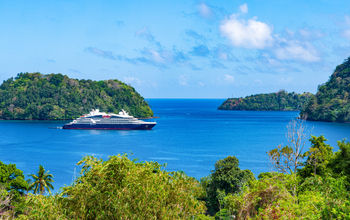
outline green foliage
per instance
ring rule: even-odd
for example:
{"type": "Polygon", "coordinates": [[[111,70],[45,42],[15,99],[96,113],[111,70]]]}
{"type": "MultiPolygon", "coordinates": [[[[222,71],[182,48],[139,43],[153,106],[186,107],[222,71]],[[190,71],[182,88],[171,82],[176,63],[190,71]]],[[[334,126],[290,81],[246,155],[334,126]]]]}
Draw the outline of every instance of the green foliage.
{"type": "Polygon", "coordinates": [[[24,214],[21,215],[17,218],[20,220],[29,220],[36,219],[55,220],[59,219],[61,220],[65,220],[70,219],[64,214],[66,213],[63,206],[62,205],[62,199],[61,197],[57,195],[53,196],[51,195],[47,196],[41,195],[36,195],[30,194],[26,196],[25,206],[26,208],[24,214]]]}
{"type": "Polygon", "coordinates": [[[284,209],[279,207],[288,200],[291,203],[295,203],[295,200],[288,189],[293,181],[290,175],[278,174],[272,174],[271,177],[264,178],[257,180],[252,181],[249,185],[245,186],[241,193],[237,194],[230,194],[225,198],[224,207],[228,210],[230,214],[236,216],[237,219],[247,219],[259,216],[263,217],[267,219],[278,219],[284,216],[292,217],[284,209]]]}
{"type": "Polygon", "coordinates": [[[3,219],[12,218],[23,211],[24,207],[23,200],[24,202],[24,196],[29,186],[27,182],[24,178],[23,172],[21,170],[17,169],[15,164],[10,164],[6,165],[0,161],[0,217],[3,217],[3,219]]]}
{"type": "Polygon", "coordinates": [[[258,175],[258,179],[271,178],[277,175],[279,173],[275,172],[265,172],[261,173],[258,175]]]}
{"type": "Polygon", "coordinates": [[[258,180],[252,181],[249,185],[245,186],[241,194],[230,194],[224,198],[224,209],[228,210],[228,215],[233,215],[238,219],[328,219],[345,219],[349,218],[349,193],[345,190],[344,178],[334,178],[330,176],[323,177],[317,176],[308,177],[304,180],[296,178],[295,174],[276,174],[274,173],[258,180]],[[293,188],[295,184],[299,185],[298,190],[298,194],[293,194],[293,188]]]}
{"type": "Polygon", "coordinates": [[[12,199],[16,201],[17,200],[25,193],[28,188],[28,184],[21,170],[17,169],[15,164],[10,164],[6,165],[0,161],[0,187],[5,190],[9,192],[12,199]]]}
{"type": "Polygon", "coordinates": [[[323,136],[319,136],[319,137],[312,136],[310,140],[311,144],[311,146],[307,152],[305,152],[303,156],[308,158],[307,159],[305,165],[299,172],[299,174],[303,176],[304,178],[312,175],[325,175],[327,172],[326,168],[330,160],[332,159],[333,155],[332,147],[324,142],[328,140],[323,136]]]}
{"type": "Polygon", "coordinates": [[[10,219],[14,218],[15,214],[15,212],[13,208],[13,203],[12,199],[13,199],[12,195],[6,190],[2,188],[0,188],[0,218],[3,219],[10,219]]]}
{"type": "Polygon", "coordinates": [[[301,112],[300,116],[309,120],[321,121],[340,122],[349,122],[350,120],[350,57],[341,64],[337,66],[334,72],[326,83],[318,87],[318,91],[315,96],[310,99],[301,112]]]}
{"type": "Polygon", "coordinates": [[[346,190],[346,185],[345,176],[335,178],[327,174],[328,175],[321,176],[315,175],[302,180],[303,181],[299,188],[299,193],[298,197],[300,206],[304,204],[309,204],[304,212],[310,212],[311,208],[315,207],[316,209],[314,213],[315,217],[320,216],[316,219],[350,219],[350,206],[348,206],[350,203],[350,196],[349,191],[346,190]]]}
{"type": "Polygon", "coordinates": [[[348,184],[348,189],[350,192],[350,143],[344,140],[342,141],[338,141],[339,151],[335,153],[335,155],[331,161],[329,162],[328,167],[332,170],[334,174],[342,175],[346,176],[348,184]]]}
{"type": "Polygon", "coordinates": [[[3,82],[0,87],[0,119],[22,119],[29,120],[33,119],[44,120],[50,120],[73,119],[87,113],[92,109],[98,108],[102,111],[118,113],[122,108],[135,117],[149,117],[154,114],[144,99],[131,87],[117,80],[94,81],[90,80],[82,80],[72,79],[67,76],[60,74],[51,74],[45,75],[38,73],[19,73],[15,79],[11,78],[3,82]]]}
{"type": "Polygon", "coordinates": [[[45,189],[50,193],[51,193],[50,189],[54,189],[53,185],[50,183],[54,182],[53,179],[53,175],[48,173],[50,172],[48,171],[46,171],[42,165],[39,165],[39,170],[37,174],[38,175],[33,174],[29,175],[33,178],[33,183],[29,186],[29,190],[33,190],[34,194],[35,194],[39,193],[43,195],[45,191],[45,189]]]}
{"type": "Polygon", "coordinates": [[[50,219],[57,215],[62,219],[187,219],[205,212],[205,206],[203,202],[196,199],[204,193],[198,181],[185,175],[183,172],[165,172],[157,162],[149,162],[137,163],[128,159],[125,155],[112,156],[106,161],[101,160],[94,157],[86,157],[77,164],[82,165],[81,176],[70,186],[64,187],[61,195],[45,197],[32,195],[28,199],[28,208],[26,218],[31,219],[41,216],[46,219],[50,219]]]}
{"type": "MultiPolygon", "coordinates": [[[[283,174],[274,172],[270,173],[261,173],[258,180],[251,181],[249,184],[244,186],[240,193],[229,193],[222,199],[220,212],[216,213],[223,219],[233,216],[237,219],[350,219],[350,203],[349,182],[350,172],[349,161],[350,144],[343,141],[338,143],[340,150],[334,154],[331,147],[325,143],[326,140],[323,135],[318,137],[312,136],[310,140],[311,144],[310,149],[303,155],[307,158],[302,169],[297,170],[297,172],[286,172],[283,174]]],[[[274,153],[290,155],[292,151],[289,147],[284,150],[280,149],[273,150],[274,153]]]]}
{"type": "Polygon", "coordinates": [[[310,93],[297,94],[293,92],[291,93],[282,90],[276,93],[262,94],[253,95],[242,98],[230,98],[225,101],[219,108],[221,110],[245,110],[266,111],[292,111],[301,110],[304,105],[313,95],[310,93]]]}
{"type": "MultiPolygon", "coordinates": [[[[112,156],[106,161],[90,156],[77,163],[82,166],[81,175],[71,186],[65,186],[60,194],[46,196],[29,194],[19,203],[12,202],[13,196],[10,189],[0,188],[0,214],[8,218],[31,219],[199,219],[207,220],[212,219],[224,220],[239,219],[350,219],[350,192],[349,188],[350,172],[350,143],[344,141],[338,142],[339,151],[334,154],[331,147],[325,143],[326,139],[322,136],[317,137],[313,136],[309,139],[311,146],[303,156],[307,157],[303,168],[289,173],[268,172],[259,174],[259,179],[255,180],[253,174],[248,170],[240,170],[238,158],[231,156],[217,161],[211,175],[201,179],[201,185],[193,178],[188,177],[182,172],[166,172],[161,165],[155,162],[140,162],[132,161],[125,155],[112,156]],[[22,210],[22,214],[15,213],[19,206],[22,210]],[[204,215],[206,208],[211,216],[204,215]],[[202,200],[206,202],[207,207],[202,200]]],[[[289,154],[299,147],[287,148],[282,152],[289,154]]],[[[39,172],[45,174],[44,168],[39,168],[39,172]]]]}
{"type": "Polygon", "coordinates": [[[215,220],[232,220],[234,217],[234,215],[231,215],[229,211],[227,209],[223,208],[224,209],[220,209],[215,215],[215,220]]]}
{"type": "Polygon", "coordinates": [[[202,185],[206,191],[207,195],[205,199],[207,204],[209,214],[213,215],[220,210],[220,203],[228,193],[236,193],[240,192],[241,188],[250,181],[254,179],[254,176],[250,170],[242,170],[238,167],[239,163],[238,159],[234,156],[230,156],[222,160],[217,161],[215,165],[215,169],[210,176],[202,179],[202,185]]]}

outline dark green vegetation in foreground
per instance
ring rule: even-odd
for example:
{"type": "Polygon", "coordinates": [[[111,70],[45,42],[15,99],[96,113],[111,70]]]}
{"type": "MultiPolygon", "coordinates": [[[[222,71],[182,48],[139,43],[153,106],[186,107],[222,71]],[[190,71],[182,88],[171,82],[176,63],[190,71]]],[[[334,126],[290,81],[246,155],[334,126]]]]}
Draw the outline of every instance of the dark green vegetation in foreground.
{"type": "Polygon", "coordinates": [[[291,93],[282,90],[276,93],[262,94],[253,95],[242,98],[230,98],[225,101],[218,109],[223,110],[244,110],[265,111],[294,111],[301,110],[304,104],[308,102],[308,101],[313,95],[309,93],[298,94],[293,92],[291,93]]]}
{"type": "Polygon", "coordinates": [[[333,74],[331,75],[329,80],[324,84],[319,86],[318,90],[315,96],[313,96],[305,107],[301,112],[301,117],[305,118],[308,120],[320,121],[341,122],[350,122],[350,57],[345,60],[343,64],[337,66],[333,74]]]}
{"type": "Polygon", "coordinates": [[[240,170],[237,158],[230,156],[216,163],[215,168],[209,176],[201,179],[201,182],[187,176],[182,172],[166,172],[162,166],[155,162],[139,162],[130,160],[126,155],[112,156],[106,161],[90,156],[84,158],[78,164],[82,166],[81,175],[75,180],[73,184],[62,188],[60,193],[54,195],[26,194],[29,185],[24,179],[24,174],[13,165],[0,164],[0,214],[1,218],[38,219],[192,219],[343,219],[350,219],[350,143],[344,141],[338,142],[339,151],[334,153],[331,146],[327,145],[323,136],[317,137],[311,136],[311,147],[306,153],[298,152],[296,148],[288,146],[275,148],[268,153],[274,167],[297,168],[278,172],[261,173],[256,180],[250,170],[240,170]]]}
{"type": "Polygon", "coordinates": [[[128,112],[135,117],[150,117],[154,114],[145,100],[136,92],[134,88],[117,80],[106,80],[102,81],[82,80],[72,79],[67,76],[60,74],[51,74],[45,75],[38,73],[19,73],[15,79],[11,78],[3,82],[0,88],[0,119],[39,120],[53,120],[74,119],[97,108],[102,111],[118,113],[122,109],[128,112]]]}

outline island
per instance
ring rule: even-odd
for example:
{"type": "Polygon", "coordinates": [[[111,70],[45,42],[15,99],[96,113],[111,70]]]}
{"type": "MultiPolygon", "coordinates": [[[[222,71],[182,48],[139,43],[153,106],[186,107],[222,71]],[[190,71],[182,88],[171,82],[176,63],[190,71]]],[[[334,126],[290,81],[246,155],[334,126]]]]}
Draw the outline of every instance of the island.
{"type": "Polygon", "coordinates": [[[0,86],[0,119],[11,120],[71,120],[91,111],[93,109],[99,109],[106,112],[117,113],[122,109],[136,117],[152,117],[153,113],[147,102],[144,99],[134,88],[118,80],[109,80],[97,81],[81,79],[81,80],[69,78],[68,76],[60,74],[23,73],[19,73],[16,77],[4,81],[0,86]]]}
{"type": "Polygon", "coordinates": [[[311,98],[310,100],[302,110],[300,114],[301,117],[312,121],[344,122],[350,122],[350,60],[350,56],[341,64],[337,66],[334,72],[330,77],[328,81],[324,84],[319,86],[316,95],[311,98]]]}
{"type": "Polygon", "coordinates": [[[307,103],[309,99],[314,95],[306,92],[302,94],[298,94],[294,92],[289,93],[283,90],[275,93],[259,94],[248,96],[244,98],[230,98],[226,100],[223,104],[218,107],[219,110],[239,110],[260,111],[298,111],[302,109],[303,105],[307,103]]]}

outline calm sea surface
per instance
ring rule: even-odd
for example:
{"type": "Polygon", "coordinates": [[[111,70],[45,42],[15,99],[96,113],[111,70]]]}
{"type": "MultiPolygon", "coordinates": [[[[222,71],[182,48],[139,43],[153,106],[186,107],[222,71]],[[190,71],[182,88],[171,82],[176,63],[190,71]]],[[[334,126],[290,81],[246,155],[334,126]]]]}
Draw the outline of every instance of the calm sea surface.
{"type": "MultiPolygon", "coordinates": [[[[93,155],[107,159],[109,155],[127,153],[140,160],[155,161],[167,164],[167,171],[182,170],[187,174],[198,179],[209,174],[214,167],[214,162],[229,155],[234,155],[239,159],[241,169],[251,169],[256,175],[263,171],[271,171],[266,152],[280,144],[285,142],[286,126],[290,120],[295,119],[299,112],[263,112],[241,111],[220,111],[216,108],[225,100],[199,99],[150,99],[148,101],[156,116],[161,117],[156,120],[158,124],[151,131],[117,131],[73,130],[52,129],[62,125],[66,122],[28,121],[0,121],[0,160],[6,163],[14,163],[27,174],[36,172],[40,163],[54,175],[55,192],[64,185],[69,185],[74,177],[78,175],[79,167],[75,165],[84,155],[93,155]]],[[[344,138],[350,139],[350,124],[345,124],[318,122],[306,122],[307,127],[311,129],[314,135],[325,135],[329,143],[337,149],[336,142],[344,138]]]]}

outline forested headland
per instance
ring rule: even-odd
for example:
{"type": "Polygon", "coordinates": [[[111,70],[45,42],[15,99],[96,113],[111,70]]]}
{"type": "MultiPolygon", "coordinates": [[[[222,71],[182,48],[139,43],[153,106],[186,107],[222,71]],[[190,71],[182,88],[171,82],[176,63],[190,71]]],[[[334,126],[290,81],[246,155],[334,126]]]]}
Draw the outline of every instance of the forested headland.
{"type": "Polygon", "coordinates": [[[350,122],[350,57],[341,64],[337,66],[334,72],[326,83],[319,86],[316,95],[312,97],[308,103],[305,106],[301,112],[301,117],[305,118],[308,120],[318,121],[341,122],[350,122]]]}
{"type": "Polygon", "coordinates": [[[287,145],[273,146],[267,153],[271,164],[275,171],[271,172],[260,173],[256,178],[250,170],[240,170],[238,159],[234,156],[229,156],[216,162],[214,168],[209,176],[203,177],[200,181],[188,176],[183,172],[169,172],[161,165],[156,162],[141,162],[129,159],[127,155],[112,156],[105,160],[91,156],[84,157],[78,164],[82,167],[79,177],[70,185],[63,187],[56,194],[51,194],[55,177],[41,165],[36,174],[26,175],[13,164],[0,163],[0,217],[6,219],[170,219],[350,219],[350,143],[344,140],[338,142],[338,151],[334,152],[324,136],[310,136],[306,134],[301,121],[293,121],[288,128],[289,132],[287,145]],[[311,146],[307,151],[303,150],[305,138],[309,139],[311,146]]]}
{"type": "Polygon", "coordinates": [[[3,82],[0,86],[0,119],[13,120],[63,120],[74,119],[95,109],[112,113],[117,113],[122,109],[128,112],[135,117],[152,117],[153,113],[148,104],[140,94],[132,87],[118,80],[108,80],[100,81],[72,79],[65,75],[59,74],[23,73],[19,73],[16,78],[11,78],[3,82]]]}
{"type": "Polygon", "coordinates": [[[267,111],[286,111],[291,110],[300,111],[300,117],[307,120],[316,121],[341,122],[350,122],[350,56],[341,64],[337,66],[334,72],[326,83],[319,86],[316,95],[309,93],[297,94],[293,92],[292,93],[288,93],[283,90],[275,93],[251,95],[244,98],[229,98],[217,109],[224,110],[244,110],[267,111]]]}
{"type": "Polygon", "coordinates": [[[289,93],[283,90],[275,93],[259,94],[248,96],[244,98],[230,98],[226,100],[223,104],[218,107],[218,109],[223,110],[242,110],[263,111],[296,111],[301,110],[304,104],[308,102],[308,101],[313,95],[309,93],[298,94],[293,92],[289,93]]]}

